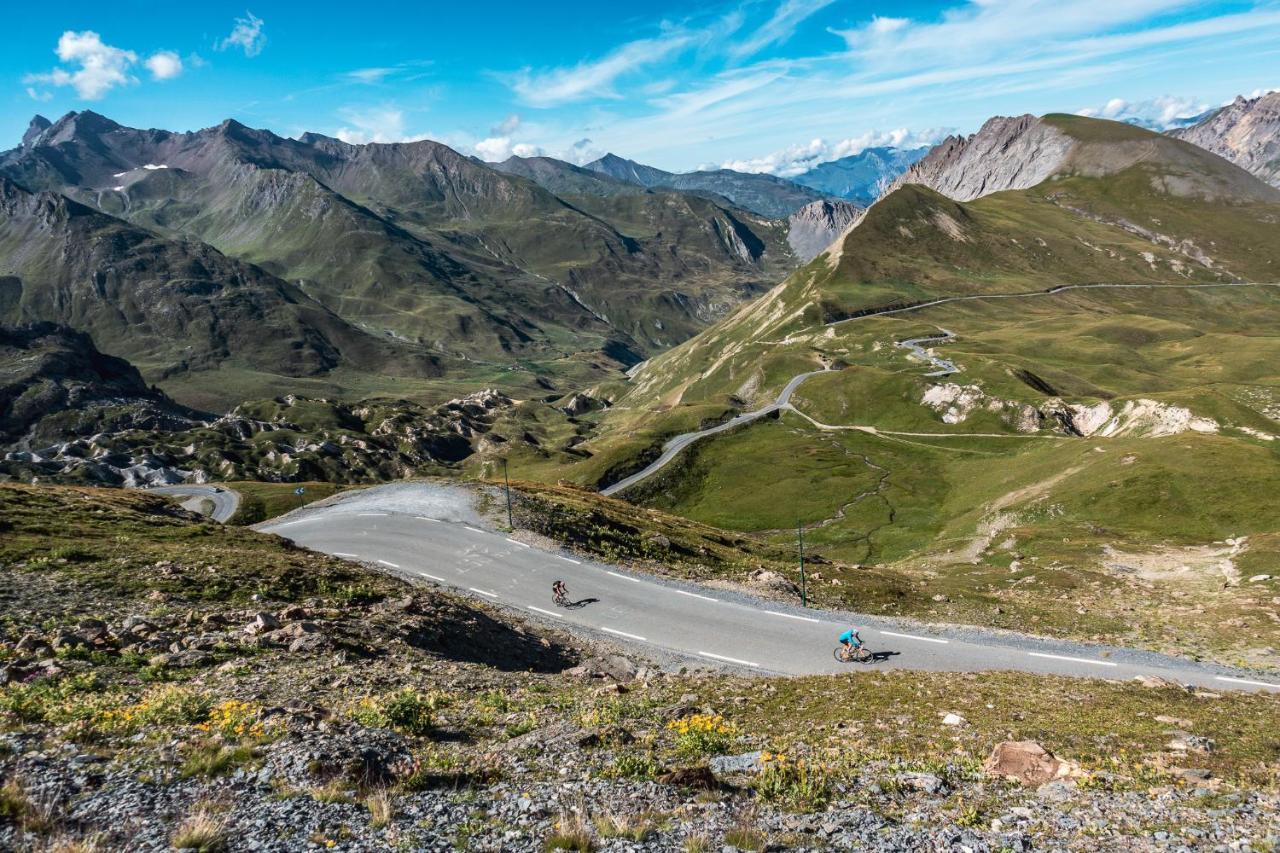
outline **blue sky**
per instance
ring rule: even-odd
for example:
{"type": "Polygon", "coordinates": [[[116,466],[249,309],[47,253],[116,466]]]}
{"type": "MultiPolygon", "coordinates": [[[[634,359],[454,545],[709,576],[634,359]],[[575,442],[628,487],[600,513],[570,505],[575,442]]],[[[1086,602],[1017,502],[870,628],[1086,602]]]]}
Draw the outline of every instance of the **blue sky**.
{"type": "Polygon", "coordinates": [[[149,2],[22,3],[6,10],[6,47],[0,54],[0,148],[16,144],[34,112],[55,118],[70,110],[93,109],[128,125],[185,130],[209,126],[229,117],[291,137],[309,129],[359,142],[433,138],[488,159],[539,152],[583,163],[608,150],[675,171],[717,164],[787,175],[873,144],[932,142],[948,131],[972,132],[990,115],[1068,111],[1160,122],[1280,86],[1280,0],[1227,2],[1172,0],[742,0],[720,4],[559,2],[413,3],[149,2]]]}

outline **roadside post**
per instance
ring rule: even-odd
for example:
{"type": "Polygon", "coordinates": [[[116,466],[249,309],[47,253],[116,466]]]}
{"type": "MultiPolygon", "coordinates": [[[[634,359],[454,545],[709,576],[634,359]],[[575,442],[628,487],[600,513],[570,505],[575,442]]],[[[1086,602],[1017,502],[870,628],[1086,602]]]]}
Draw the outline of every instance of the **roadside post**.
{"type": "Polygon", "coordinates": [[[305,502],[303,497],[306,491],[304,486],[299,486],[294,490],[294,494],[299,498],[298,506],[301,508],[305,502]]]}
{"type": "Polygon", "coordinates": [[[504,456],[502,460],[503,468],[509,528],[514,531],[514,525],[512,511],[512,505],[509,481],[507,460],[504,456]]]}
{"type": "Polygon", "coordinates": [[[797,521],[798,550],[799,556],[800,590],[801,592],[802,606],[807,608],[807,589],[804,559],[803,528],[800,522],[797,521]]]}

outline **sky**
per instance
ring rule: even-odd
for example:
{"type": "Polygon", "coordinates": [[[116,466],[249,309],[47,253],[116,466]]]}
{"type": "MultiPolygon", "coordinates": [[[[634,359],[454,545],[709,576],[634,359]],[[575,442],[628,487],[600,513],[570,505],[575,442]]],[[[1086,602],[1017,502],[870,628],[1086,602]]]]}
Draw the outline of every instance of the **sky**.
{"type": "Polygon", "coordinates": [[[0,150],[17,144],[32,115],[91,109],[129,126],[189,130],[215,125],[228,117],[290,137],[310,130],[361,143],[431,138],[487,160],[543,154],[582,164],[608,151],[675,171],[720,166],[789,176],[872,145],[919,146],[956,132],[973,133],[990,115],[1073,112],[1164,126],[1223,103],[1280,87],[1280,1],[1090,0],[740,0],[723,3],[484,2],[250,2],[157,3],[137,0],[69,0],[49,6],[22,2],[5,11],[7,37],[0,55],[0,150]]]}

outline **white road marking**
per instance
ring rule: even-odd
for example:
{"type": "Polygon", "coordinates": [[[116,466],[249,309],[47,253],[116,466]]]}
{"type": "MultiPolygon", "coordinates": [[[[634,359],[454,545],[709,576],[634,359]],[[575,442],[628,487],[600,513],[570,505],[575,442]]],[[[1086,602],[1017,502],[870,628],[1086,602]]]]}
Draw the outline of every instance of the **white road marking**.
{"type": "Polygon", "coordinates": [[[746,666],[750,667],[759,668],[759,664],[752,662],[733,658],[703,651],[699,651],[697,654],[704,657],[746,666]]]}
{"type": "Polygon", "coordinates": [[[764,610],[763,613],[782,617],[815,623],[820,623],[819,619],[791,614],[778,611],[768,610],[764,610]]]}
{"type": "Polygon", "coordinates": [[[483,533],[486,531],[467,525],[463,526],[468,530],[478,533],[483,533]]]}
{"type": "Polygon", "coordinates": [[[377,559],[376,562],[389,567],[394,568],[400,568],[399,565],[385,560],[377,559]]]}
{"type": "Polygon", "coordinates": [[[419,572],[420,575],[429,579],[434,580],[441,583],[448,583],[443,578],[423,572],[419,572]]]}
{"type": "Polygon", "coordinates": [[[380,517],[388,515],[387,513],[379,512],[363,512],[356,515],[363,517],[380,517]]]}
{"type": "Polygon", "coordinates": [[[333,556],[337,556],[347,558],[358,558],[358,555],[349,553],[339,552],[333,552],[333,556]]]}
{"type": "Polygon", "coordinates": [[[672,589],[673,592],[687,596],[702,599],[704,600],[718,603],[719,600],[711,597],[678,589],[672,589]]]}
{"type": "Polygon", "coordinates": [[[639,641],[647,641],[644,637],[606,627],[602,626],[600,630],[616,635],[639,641]]]}
{"type": "Polygon", "coordinates": [[[440,519],[437,519],[429,517],[419,516],[415,516],[416,519],[421,520],[438,523],[442,523],[440,519]]]}
{"type": "Polygon", "coordinates": [[[558,554],[553,555],[560,559],[571,563],[577,565],[581,565],[581,561],[577,560],[558,554]]]}
{"type": "Polygon", "coordinates": [[[1216,676],[1215,679],[1226,682],[1265,687],[1280,690],[1280,684],[1230,677],[1222,676],[1216,676]]]}
{"type": "Polygon", "coordinates": [[[315,519],[308,518],[279,523],[271,526],[274,529],[306,522],[315,519]]]}
{"type": "Polygon", "coordinates": [[[641,583],[640,579],[624,575],[611,571],[606,570],[606,573],[615,577],[625,580],[637,583],[641,583]]]}
{"type": "Polygon", "coordinates": [[[1078,663],[1106,666],[1118,666],[1116,662],[1065,656],[1043,653],[1030,652],[1028,656],[1061,660],[1078,663]]]}
{"type": "Polygon", "coordinates": [[[496,593],[479,589],[473,587],[468,590],[488,597],[496,598],[498,597],[496,593]]]}
{"type": "Polygon", "coordinates": [[[879,633],[883,635],[935,643],[940,644],[948,644],[949,640],[945,639],[926,637],[922,636],[898,633],[890,631],[880,631],[879,633]]]}
{"type": "Polygon", "coordinates": [[[562,618],[560,614],[532,605],[526,605],[528,609],[533,611],[559,619],[562,618]]]}
{"type": "Polygon", "coordinates": [[[506,537],[506,541],[515,545],[522,547],[528,548],[531,547],[527,544],[513,539],[509,537],[506,537]]]}

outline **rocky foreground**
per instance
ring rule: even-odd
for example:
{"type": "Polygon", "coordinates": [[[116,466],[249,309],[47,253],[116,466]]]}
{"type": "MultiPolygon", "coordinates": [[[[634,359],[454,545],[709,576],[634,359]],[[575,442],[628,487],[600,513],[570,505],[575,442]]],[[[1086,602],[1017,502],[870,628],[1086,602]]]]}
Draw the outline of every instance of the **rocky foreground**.
{"type": "Polygon", "coordinates": [[[0,486],[0,674],[0,849],[385,850],[803,850],[1274,849],[1280,835],[1275,697],[1190,691],[1164,683],[1126,684],[1023,676],[872,672],[834,678],[752,679],[648,665],[596,642],[514,622],[506,615],[269,537],[204,522],[152,495],[79,489],[0,486]]]}

